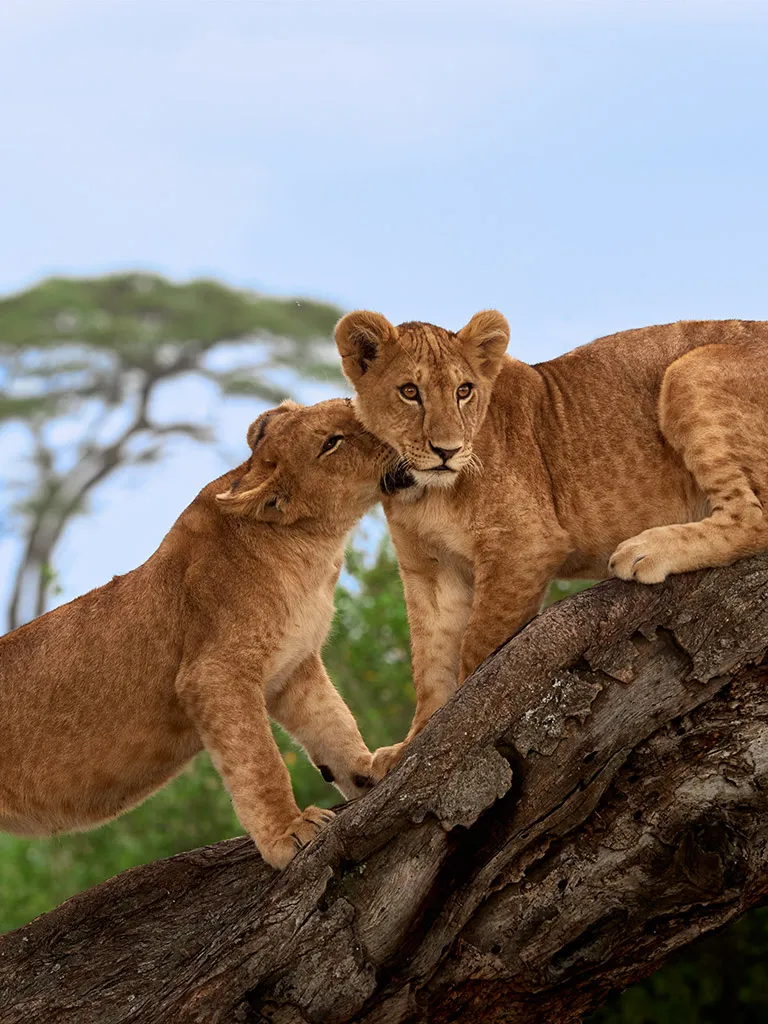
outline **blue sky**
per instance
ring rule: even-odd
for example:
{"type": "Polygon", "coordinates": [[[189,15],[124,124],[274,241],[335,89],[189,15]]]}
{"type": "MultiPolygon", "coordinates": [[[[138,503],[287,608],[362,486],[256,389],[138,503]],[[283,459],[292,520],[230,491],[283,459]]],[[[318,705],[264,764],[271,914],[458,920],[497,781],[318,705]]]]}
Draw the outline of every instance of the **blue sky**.
{"type": "MultiPolygon", "coordinates": [[[[13,291],[51,272],[90,273],[136,266],[182,278],[203,273],[268,292],[312,295],[380,310],[395,320],[427,319],[456,329],[481,307],[500,307],[512,323],[512,353],[530,361],[547,358],[598,335],[650,323],[701,317],[768,318],[768,3],[733,0],[506,0],[343,0],[0,0],[0,89],[4,155],[0,165],[0,292],[13,291]]],[[[117,478],[96,495],[92,516],[71,528],[58,563],[67,599],[146,558],[189,497],[223,466],[217,455],[179,447],[165,466],[117,478]]],[[[210,409],[228,446],[236,448],[251,411],[210,409]]],[[[0,598],[15,552],[12,537],[0,542],[0,598]]]]}

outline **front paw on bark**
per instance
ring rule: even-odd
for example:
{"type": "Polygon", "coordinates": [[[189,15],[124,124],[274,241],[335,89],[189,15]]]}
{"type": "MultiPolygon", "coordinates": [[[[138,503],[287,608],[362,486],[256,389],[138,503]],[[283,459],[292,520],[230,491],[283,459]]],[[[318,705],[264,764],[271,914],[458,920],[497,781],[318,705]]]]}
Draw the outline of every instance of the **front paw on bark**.
{"type": "Polygon", "coordinates": [[[333,783],[347,800],[359,798],[369,791],[374,786],[376,781],[372,774],[372,756],[369,752],[354,760],[346,767],[340,777],[337,778],[333,771],[325,765],[319,765],[318,767],[325,781],[333,783]]]}
{"type": "Polygon", "coordinates": [[[370,752],[366,751],[366,753],[357,758],[351,773],[351,782],[354,789],[354,796],[358,797],[363,795],[374,787],[377,780],[374,776],[373,771],[373,756],[370,752]]]}
{"type": "Polygon", "coordinates": [[[331,810],[310,806],[291,822],[287,829],[272,842],[259,844],[259,850],[264,860],[272,866],[279,869],[285,868],[301,849],[313,841],[320,829],[336,816],[331,810]]]}
{"type": "Polygon", "coordinates": [[[374,752],[373,756],[371,773],[374,781],[378,782],[390,771],[395,767],[402,757],[408,744],[404,742],[380,748],[374,752]]]}
{"type": "Polygon", "coordinates": [[[670,573],[679,572],[682,568],[679,564],[679,540],[675,529],[671,527],[658,527],[649,529],[620,543],[609,560],[609,570],[613,575],[626,580],[634,580],[647,584],[662,583],[670,573]]]}
{"type": "Polygon", "coordinates": [[[373,788],[377,780],[373,774],[373,755],[369,754],[366,759],[357,765],[355,770],[351,776],[352,793],[346,794],[349,800],[354,797],[359,797],[363,795],[373,788]]]}

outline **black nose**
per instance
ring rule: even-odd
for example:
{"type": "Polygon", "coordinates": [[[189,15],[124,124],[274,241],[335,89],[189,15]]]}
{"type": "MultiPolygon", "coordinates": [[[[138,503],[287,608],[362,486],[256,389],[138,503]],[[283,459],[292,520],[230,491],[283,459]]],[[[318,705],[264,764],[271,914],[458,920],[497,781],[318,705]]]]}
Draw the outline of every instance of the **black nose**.
{"type": "Polygon", "coordinates": [[[453,455],[460,451],[460,447],[449,449],[440,448],[435,446],[430,442],[430,447],[433,452],[440,456],[443,462],[447,463],[453,455]]]}

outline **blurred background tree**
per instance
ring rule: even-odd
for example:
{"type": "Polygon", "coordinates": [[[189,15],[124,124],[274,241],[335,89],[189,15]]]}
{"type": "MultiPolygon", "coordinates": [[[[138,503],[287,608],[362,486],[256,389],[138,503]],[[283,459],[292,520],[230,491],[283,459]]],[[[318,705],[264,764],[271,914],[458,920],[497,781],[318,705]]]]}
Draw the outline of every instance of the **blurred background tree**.
{"type": "MultiPolygon", "coordinates": [[[[0,421],[15,421],[29,434],[32,465],[27,478],[11,479],[19,470],[3,463],[2,477],[17,490],[15,513],[7,522],[23,542],[9,618],[19,623],[43,611],[53,591],[55,547],[74,515],[85,513],[88,494],[123,466],[159,459],[169,437],[178,434],[212,444],[211,429],[194,407],[183,420],[161,420],[155,400],[162,384],[194,373],[213,382],[219,395],[251,395],[258,404],[278,402],[301,378],[341,382],[330,337],[339,310],[314,302],[266,298],[206,280],[177,285],[150,274],[125,274],[87,280],[51,280],[0,302],[0,421]]],[[[93,832],[35,841],[0,834],[0,932],[17,927],[81,890],[134,865],[242,833],[227,794],[206,755],[202,755],[172,783],[134,811],[93,832]]],[[[356,535],[336,599],[336,619],[324,653],[329,673],[351,706],[371,749],[403,738],[413,709],[407,622],[401,586],[391,546],[379,530],[356,535]]],[[[754,911],[723,932],[696,943],[650,979],[623,992],[591,1019],[594,1024],[763,1024],[768,1006],[768,909],[754,911]]],[[[291,775],[299,804],[333,805],[341,799],[279,729],[276,736],[291,775]]],[[[589,584],[555,582],[548,600],[558,600],[589,584]]]]}
{"type": "Polygon", "coordinates": [[[286,386],[275,383],[275,375],[288,368],[295,377],[321,377],[342,382],[330,336],[339,311],[330,305],[305,300],[268,298],[206,279],[178,284],[149,273],[130,273],[91,278],[52,278],[0,301],[0,422],[14,422],[27,430],[31,456],[22,479],[8,479],[9,467],[4,469],[6,487],[18,493],[5,512],[20,519],[23,543],[7,611],[7,628],[12,629],[45,611],[56,576],[53,555],[65,529],[74,516],[85,511],[88,495],[121,467],[158,459],[168,438],[181,435],[199,441],[210,440],[210,426],[193,415],[181,420],[162,421],[156,408],[159,388],[186,375],[199,375],[216,385],[222,395],[246,395],[273,405],[286,396],[286,386]],[[223,367],[220,357],[225,348],[229,357],[223,367]]]}

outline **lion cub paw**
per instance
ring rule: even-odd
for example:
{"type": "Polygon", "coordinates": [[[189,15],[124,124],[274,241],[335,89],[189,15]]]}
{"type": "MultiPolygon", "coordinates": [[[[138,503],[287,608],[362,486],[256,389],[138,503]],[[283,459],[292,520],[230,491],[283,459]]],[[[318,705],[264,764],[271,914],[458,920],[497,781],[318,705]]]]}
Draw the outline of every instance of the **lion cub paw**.
{"type": "Polygon", "coordinates": [[[679,559],[679,541],[669,527],[657,527],[648,530],[619,544],[608,563],[609,570],[613,575],[626,580],[634,580],[647,584],[661,583],[670,573],[685,571],[679,559]]]}
{"type": "Polygon", "coordinates": [[[338,779],[327,765],[319,765],[318,767],[325,781],[333,783],[348,801],[362,796],[376,784],[372,772],[373,755],[367,751],[362,755],[356,757],[346,766],[343,774],[338,779]]]}
{"type": "Polygon", "coordinates": [[[371,773],[373,779],[378,782],[399,762],[407,746],[408,745],[404,742],[380,748],[374,752],[372,760],[371,773]]]}
{"type": "Polygon", "coordinates": [[[268,844],[260,844],[259,849],[265,861],[275,868],[282,869],[286,867],[299,851],[311,842],[316,836],[320,829],[335,817],[333,811],[309,805],[299,816],[294,819],[282,835],[268,844]]]}
{"type": "Polygon", "coordinates": [[[356,763],[350,777],[351,789],[349,793],[343,790],[345,796],[349,799],[362,796],[370,790],[375,785],[376,779],[373,773],[373,755],[368,753],[364,756],[359,758],[356,763]]]}

